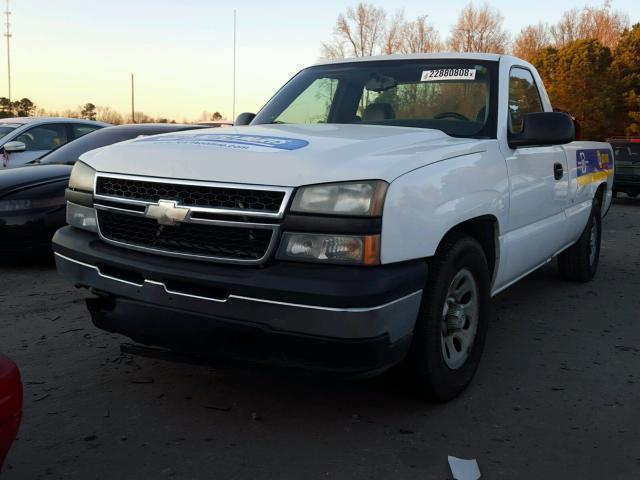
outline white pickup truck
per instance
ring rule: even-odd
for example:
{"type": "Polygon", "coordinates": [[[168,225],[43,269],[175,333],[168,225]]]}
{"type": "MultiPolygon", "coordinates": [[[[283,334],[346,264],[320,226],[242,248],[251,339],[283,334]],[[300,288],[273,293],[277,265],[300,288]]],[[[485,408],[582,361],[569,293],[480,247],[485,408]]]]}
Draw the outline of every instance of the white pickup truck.
{"type": "Polygon", "coordinates": [[[366,58],[319,64],[298,72],[257,114],[242,114],[237,126],[223,130],[200,130],[136,139],[89,152],[75,165],[67,192],[69,226],[59,230],[53,241],[58,271],[79,286],[90,287],[93,295],[87,302],[96,326],[126,335],[138,342],[207,355],[352,373],[382,372],[397,364],[419,393],[435,400],[450,400],[469,384],[478,366],[492,312],[491,297],[557,256],[561,273],[570,280],[589,281],[597,271],[601,234],[601,217],[611,202],[613,160],[610,144],[574,141],[574,125],[569,115],[554,112],[535,67],[517,58],[488,54],[424,54],[366,58]]]}

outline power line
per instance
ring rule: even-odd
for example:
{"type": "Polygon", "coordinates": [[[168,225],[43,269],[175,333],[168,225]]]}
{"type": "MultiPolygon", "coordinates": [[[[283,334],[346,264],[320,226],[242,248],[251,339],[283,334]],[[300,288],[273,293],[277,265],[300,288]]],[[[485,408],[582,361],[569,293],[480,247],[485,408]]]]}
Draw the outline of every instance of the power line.
{"type": "Polygon", "coordinates": [[[11,72],[10,49],[10,39],[12,35],[10,31],[10,17],[11,13],[9,9],[9,0],[6,0],[6,9],[4,13],[6,17],[6,33],[3,35],[6,37],[7,49],[7,62],[8,84],[8,98],[10,102],[12,95],[11,92],[11,72]]]}

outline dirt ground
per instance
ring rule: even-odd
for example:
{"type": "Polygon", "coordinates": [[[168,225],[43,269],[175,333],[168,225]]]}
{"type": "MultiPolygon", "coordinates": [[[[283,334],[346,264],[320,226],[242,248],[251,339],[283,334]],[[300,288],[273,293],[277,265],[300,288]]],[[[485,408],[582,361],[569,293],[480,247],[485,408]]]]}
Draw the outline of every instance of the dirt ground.
{"type": "Polygon", "coordinates": [[[560,279],[553,262],[496,297],[497,317],[490,327],[484,358],[475,380],[465,394],[446,405],[429,404],[412,397],[386,378],[352,382],[256,368],[194,366],[120,354],[119,347],[125,338],[97,330],[90,322],[82,300],[86,294],[59,278],[51,264],[0,266],[0,350],[20,364],[25,388],[24,420],[18,437],[8,457],[1,479],[280,479],[451,479],[446,455],[477,459],[484,479],[640,479],[640,199],[618,198],[606,219],[599,274],[591,284],[573,284],[560,279]]]}

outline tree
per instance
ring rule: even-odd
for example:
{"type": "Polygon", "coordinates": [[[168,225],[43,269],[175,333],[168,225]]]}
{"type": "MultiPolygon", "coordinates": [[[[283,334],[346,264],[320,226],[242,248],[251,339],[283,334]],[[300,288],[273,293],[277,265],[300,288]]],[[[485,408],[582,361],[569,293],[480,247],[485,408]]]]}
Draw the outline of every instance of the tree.
{"type": "Polygon", "coordinates": [[[546,47],[551,46],[551,36],[548,25],[542,22],[535,25],[530,25],[522,29],[514,41],[513,46],[513,55],[529,61],[540,53],[546,47]]]}
{"type": "Polygon", "coordinates": [[[61,116],[68,118],[82,118],[79,110],[78,110],[67,109],[62,112],[61,116]]]}
{"type": "Polygon", "coordinates": [[[621,119],[620,134],[623,130],[626,135],[635,136],[640,135],[640,22],[623,33],[616,48],[611,68],[613,73],[617,79],[624,106],[624,113],[618,117],[621,119]]]}
{"type": "Polygon", "coordinates": [[[124,121],[123,116],[119,113],[113,110],[109,106],[104,107],[96,107],[96,119],[100,121],[108,123],[114,125],[121,125],[124,121]]]}
{"type": "Polygon", "coordinates": [[[502,28],[503,18],[499,11],[486,4],[479,8],[474,7],[473,3],[469,3],[461,12],[456,23],[451,31],[451,35],[448,42],[451,49],[458,52],[480,52],[503,53],[507,50],[509,39],[509,34],[502,28]]]}
{"type": "Polygon", "coordinates": [[[223,118],[221,114],[220,113],[216,111],[211,116],[211,120],[216,121],[221,120],[223,118]]]}
{"type": "Polygon", "coordinates": [[[386,54],[394,54],[400,52],[403,42],[404,30],[406,23],[404,19],[404,14],[402,10],[400,10],[390,19],[388,25],[386,25],[381,43],[381,53],[386,54]]]}
{"type": "Polygon", "coordinates": [[[581,126],[584,137],[591,140],[604,139],[616,133],[617,115],[621,109],[621,97],[617,92],[617,83],[610,69],[612,58],[611,51],[596,39],[576,41],[561,49],[548,47],[532,60],[543,79],[553,106],[569,112],[577,119],[581,126]]]}
{"type": "Polygon", "coordinates": [[[349,7],[345,13],[339,14],[334,28],[333,39],[327,43],[322,42],[322,52],[324,58],[337,58],[370,56],[379,52],[379,47],[385,33],[385,26],[386,14],[384,10],[362,1],[355,8],[349,7]]]}
{"type": "Polygon", "coordinates": [[[562,48],[579,39],[595,38],[603,45],[612,49],[616,46],[622,34],[629,25],[628,15],[620,11],[611,9],[611,0],[606,0],[602,7],[585,6],[582,10],[574,9],[565,12],[559,22],[550,29],[551,34],[557,47],[562,48]]]}
{"type": "Polygon", "coordinates": [[[82,108],[80,114],[82,118],[90,120],[96,120],[96,106],[92,103],[86,103],[82,108]]]}
{"type": "Polygon", "coordinates": [[[439,33],[432,25],[427,22],[427,15],[423,15],[418,17],[415,21],[406,22],[402,25],[401,32],[401,39],[399,47],[399,51],[406,54],[411,53],[416,53],[435,52],[441,49],[442,45],[440,39],[439,33]]]}
{"type": "Polygon", "coordinates": [[[0,97],[0,118],[7,118],[12,117],[14,116],[13,111],[13,106],[11,102],[8,98],[4,97],[0,97]]]}
{"type": "Polygon", "coordinates": [[[13,108],[13,112],[15,115],[20,117],[25,116],[32,116],[36,110],[36,106],[30,99],[26,98],[22,98],[21,100],[13,102],[12,106],[13,108]]]}
{"type": "Polygon", "coordinates": [[[573,9],[563,13],[560,21],[555,25],[550,27],[550,34],[552,35],[554,46],[559,48],[563,48],[580,38],[580,13],[578,9],[573,9]]]}
{"type": "MultiPolygon", "coordinates": [[[[153,123],[153,119],[145,113],[136,111],[135,113],[134,120],[132,123],[153,123]]],[[[130,115],[128,118],[131,119],[130,115]]]]}

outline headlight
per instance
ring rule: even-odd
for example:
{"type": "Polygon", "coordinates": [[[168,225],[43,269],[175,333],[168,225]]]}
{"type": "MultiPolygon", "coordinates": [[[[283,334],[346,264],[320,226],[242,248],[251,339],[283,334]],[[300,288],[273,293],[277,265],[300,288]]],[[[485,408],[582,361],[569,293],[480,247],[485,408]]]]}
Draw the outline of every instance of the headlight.
{"type": "Polygon", "coordinates": [[[307,186],[299,189],[292,204],[291,211],[301,213],[312,213],[334,215],[359,216],[381,216],[388,183],[378,180],[368,181],[350,182],[307,186]]]}
{"type": "Polygon", "coordinates": [[[283,234],[278,253],[278,258],[284,260],[347,264],[370,265],[378,265],[380,261],[380,235],[372,235],[357,236],[351,235],[336,235],[301,233],[292,233],[288,232],[283,234]]]}
{"type": "Polygon", "coordinates": [[[26,199],[4,200],[0,200],[0,212],[16,212],[61,206],[65,205],[65,201],[64,197],[53,197],[55,198],[35,199],[26,199]]]}
{"type": "Polygon", "coordinates": [[[73,167],[69,182],[69,189],[87,192],[93,192],[94,188],[95,177],[96,171],[83,162],[77,161],[73,167]]]}
{"type": "Polygon", "coordinates": [[[83,206],[68,202],[66,212],[66,220],[69,225],[85,230],[93,232],[97,232],[97,221],[96,212],[94,208],[83,206]]]}

